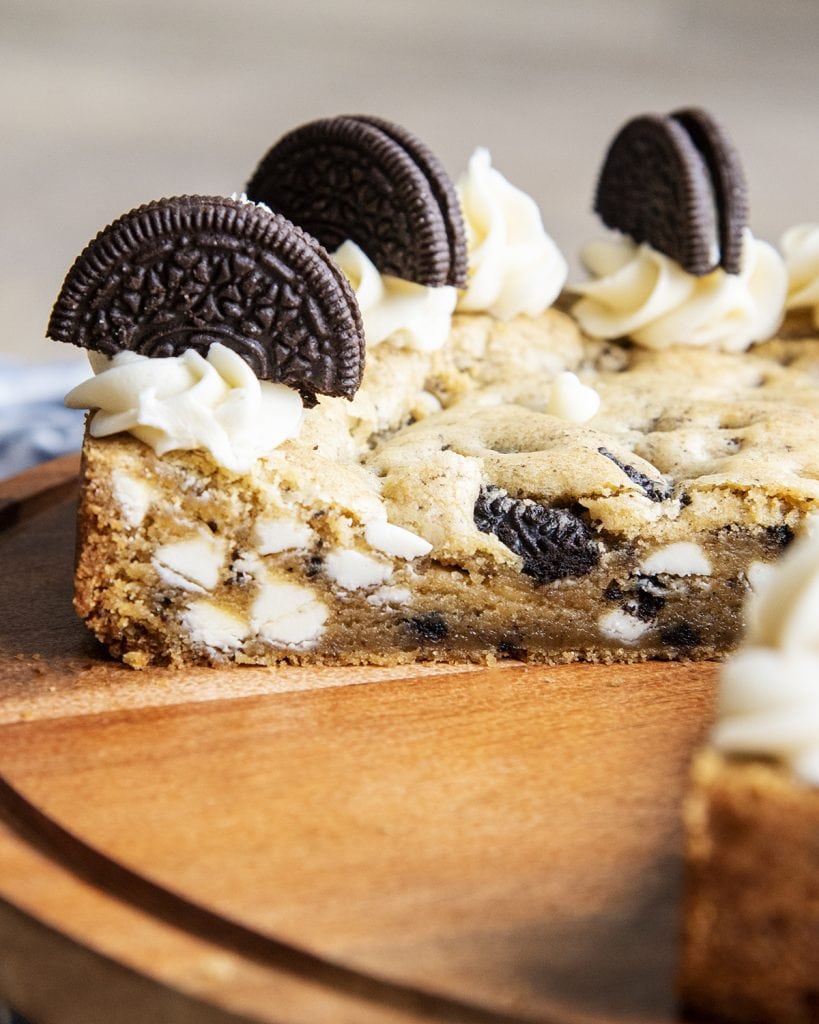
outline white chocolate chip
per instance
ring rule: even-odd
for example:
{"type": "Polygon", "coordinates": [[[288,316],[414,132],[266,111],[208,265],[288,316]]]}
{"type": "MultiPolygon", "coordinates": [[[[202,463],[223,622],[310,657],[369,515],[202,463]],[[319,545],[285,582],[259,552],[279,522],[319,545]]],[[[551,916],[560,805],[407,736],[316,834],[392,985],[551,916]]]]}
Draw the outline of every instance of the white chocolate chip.
{"type": "Polygon", "coordinates": [[[277,518],[265,519],[259,519],[256,523],[254,532],[258,553],[263,555],[278,553],[288,550],[309,548],[313,538],[313,531],[306,523],[299,521],[295,516],[282,516],[277,518]]]}
{"type": "Polygon", "coordinates": [[[137,527],[142,523],[151,504],[155,499],[157,491],[146,481],[137,479],[124,471],[117,469],[112,472],[111,479],[112,494],[114,499],[120,507],[125,522],[132,527],[137,527]]]}
{"type": "Polygon", "coordinates": [[[367,597],[367,602],[372,605],[379,606],[388,604],[393,605],[406,605],[412,602],[412,594],[410,590],[406,588],[397,586],[383,586],[367,597]]]}
{"type": "Polygon", "coordinates": [[[203,594],[207,593],[206,589],[182,575],[164,566],[154,560],[153,565],[160,579],[168,586],[198,594],[203,594]]]}
{"type": "Polygon", "coordinates": [[[432,549],[432,544],[416,534],[408,530],[383,520],[377,520],[368,524],[365,528],[365,539],[372,548],[388,555],[409,560],[428,554],[432,549]]]}
{"type": "Polygon", "coordinates": [[[693,575],[710,576],[712,572],[710,562],[698,544],[690,542],[679,542],[670,544],[656,550],[644,559],[640,566],[639,571],[646,575],[658,575],[665,574],[675,576],[688,576],[693,575]]]}
{"type": "Polygon", "coordinates": [[[264,574],[264,565],[259,555],[254,552],[245,552],[237,555],[232,562],[230,566],[231,573],[238,575],[243,574],[255,579],[264,574]]]}
{"type": "Polygon", "coordinates": [[[154,567],[160,575],[164,572],[173,574],[167,577],[166,582],[175,577],[181,577],[194,586],[186,589],[202,588],[209,591],[217,585],[225,556],[225,542],[206,529],[202,529],[189,539],[164,545],[157,549],[152,560],[154,567]]]}
{"type": "Polygon", "coordinates": [[[204,645],[217,650],[226,651],[233,650],[239,647],[248,634],[248,624],[235,614],[207,600],[200,600],[190,604],[182,616],[182,621],[188,632],[192,643],[204,645]]]}
{"type": "Polygon", "coordinates": [[[256,633],[275,644],[301,647],[312,645],[320,636],[329,613],[326,605],[318,599],[316,594],[311,588],[290,582],[269,580],[261,584],[258,595],[254,601],[251,610],[251,625],[256,633]]]}
{"type": "Polygon", "coordinates": [[[620,609],[616,609],[600,617],[598,624],[599,629],[602,634],[611,639],[618,640],[624,643],[632,643],[639,639],[650,627],[649,623],[644,622],[620,609]]]}
{"type": "Polygon", "coordinates": [[[352,549],[337,549],[329,553],[324,563],[326,575],[343,589],[352,590],[369,587],[386,582],[392,574],[392,567],[388,564],[352,549]]]}
{"type": "Polygon", "coordinates": [[[549,414],[571,422],[582,423],[592,419],[600,408],[600,396],[594,389],[583,384],[573,372],[566,371],[557,375],[553,382],[546,409],[549,414]]]}

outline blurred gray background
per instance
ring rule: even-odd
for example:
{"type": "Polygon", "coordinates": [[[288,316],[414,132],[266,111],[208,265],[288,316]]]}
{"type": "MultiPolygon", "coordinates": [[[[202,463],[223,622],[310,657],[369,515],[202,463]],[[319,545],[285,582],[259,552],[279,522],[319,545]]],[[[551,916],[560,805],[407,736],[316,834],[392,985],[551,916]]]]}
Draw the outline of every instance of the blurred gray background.
{"type": "Polygon", "coordinates": [[[774,241],[794,221],[819,218],[819,139],[818,86],[819,0],[414,0],[409,4],[391,0],[198,0],[0,0],[0,85],[3,150],[0,355],[42,359],[74,356],[74,350],[42,340],[50,306],[75,255],[100,228],[136,204],[161,196],[190,192],[225,194],[241,188],[263,152],[284,131],[309,118],[345,112],[375,113],[401,122],[430,144],[456,178],[476,143],[490,146],[496,167],[538,200],[548,229],[571,261],[581,243],[599,230],[589,210],[595,176],[605,147],[620,124],[635,113],[694,103],[706,105],[728,126],[745,160],[755,233],[774,241]]]}

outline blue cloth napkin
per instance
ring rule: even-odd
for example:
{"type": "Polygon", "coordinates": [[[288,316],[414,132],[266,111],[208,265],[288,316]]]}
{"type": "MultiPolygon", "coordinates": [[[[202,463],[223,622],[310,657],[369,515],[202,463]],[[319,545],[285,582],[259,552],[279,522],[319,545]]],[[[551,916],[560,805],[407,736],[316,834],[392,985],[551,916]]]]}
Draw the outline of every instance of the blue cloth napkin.
{"type": "Polygon", "coordinates": [[[74,360],[39,364],[0,358],[0,479],[10,476],[38,463],[80,448],[82,440],[84,411],[66,409],[63,404],[64,394],[92,374],[86,358],[74,360]]]}

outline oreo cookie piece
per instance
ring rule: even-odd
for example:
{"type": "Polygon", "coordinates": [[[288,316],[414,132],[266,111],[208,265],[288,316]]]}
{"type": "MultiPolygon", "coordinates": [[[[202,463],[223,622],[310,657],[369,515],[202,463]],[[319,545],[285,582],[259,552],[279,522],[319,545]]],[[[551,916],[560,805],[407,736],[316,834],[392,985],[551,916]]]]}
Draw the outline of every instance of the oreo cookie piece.
{"type": "Polygon", "coordinates": [[[473,510],[473,517],[476,527],[482,532],[494,534],[505,545],[522,558],[522,572],[540,583],[549,582],[562,578],[587,574],[598,564],[600,557],[599,547],[591,528],[580,516],[570,509],[545,507],[529,499],[514,499],[498,487],[482,487],[473,510]]]}
{"type": "Polygon", "coordinates": [[[246,187],[248,197],[284,214],[332,251],[349,239],[357,243],[381,272],[432,287],[447,285],[466,287],[467,260],[464,227],[456,189],[440,162],[422,142],[401,126],[367,116],[342,116],[309,122],[282,137],[264,157],[246,187]]]}
{"type": "Polygon", "coordinates": [[[54,305],[46,335],[109,355],[125,350],[155,357],[177,355],[191,348],[203,354],[217,341],[237,352],[260,378],[280,382],[301,391],[307,403],[314,403],[316,393],[352,397],[360,385],[364,363],[364,336],[358,304],[344,275],[317,242],[283,217],[246,202],[219,197],[187,196],[158,200],[131,211],[103,230],[83,251],[69,271],[54,305]]]}
{"type": "Polygon", "coordinates": [[[613,453],[604,447],[597,448],[598,453],[609,459],[633,482],[637,484],[651,501],[659,503],[670,498],[673,492],[673,484],[664,479],[655,480],[640,471],[635,467],[619,458],[613,453]]]}
{"type": "Polygon", "coordinates": [[[626,233],[639,243],[645,242],[678,262],[687,272],[701,277],[721,265],[728,273],[739,273],[743,232],[748,215],[745,182],[738,156],[722,128],[705,112],[694,108],[667,116],[643,115],[627,123],[614,139],[605,158],[595,195],[595,210],[607,226],[626,233]]]}

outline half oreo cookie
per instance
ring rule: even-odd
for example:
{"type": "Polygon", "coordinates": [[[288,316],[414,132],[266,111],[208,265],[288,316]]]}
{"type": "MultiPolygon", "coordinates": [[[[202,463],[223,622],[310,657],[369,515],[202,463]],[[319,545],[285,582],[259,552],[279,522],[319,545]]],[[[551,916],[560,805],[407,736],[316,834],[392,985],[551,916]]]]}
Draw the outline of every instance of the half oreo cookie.
{"type": "Polygon", "coordinates": [[[749,215],[749,206],[746,180],[738,152],[722,126],[701,108],[688,108],[671,113],[671,117],[684,127],[690,138],[704,159],[709,173],[717,210],[720,253],[720,264],[727,273],[737,274],[741,271],[742,237],[749,215]]]}
{"type": "Polygon", "coordinates": [[[639,243],[645,242],[680,263],[684,270],[701,277],[719,266],[733,275],[740,272],[743,233],[748,217],[747,189],[739,158],[726,133],[706,111],[692,108],[666,116],[644,115],[631,120],[621,129],[608,150],[597,185],[594,208],[607,226],[622,231],[639,243]]]}
{"type": "Polygon", "coordinates": [[[108,226],[85,248],[69,271],[54,305],[46,335],[109,355],[125,350],[156,357],[177,355],[190,348],[205,354],[212,343],[219,342],[236,351],[260,378],[277,381],[299,390],[308,402],[314,402],[316,393],[352,397],[360,385],[364,363],[364,340],[360,311],[346,278],[316,241],[283,217],[250,203],[219,197],[185,196],[160,200],[135,209],[108,226]]]}
{"type": "Polygon", "coordinates": [[[349,238],[358,244],[381,272],[433,287],[448,285],[466,287],[467,260],[464,227],[456,189],[440,162],[424,144],[404,128],[380,119],[364,116],[341,116],[307,123],[282,137],[264,157],[245,188],[249,199],[263,203],[297,223],[331,252],[349,238]]]}

